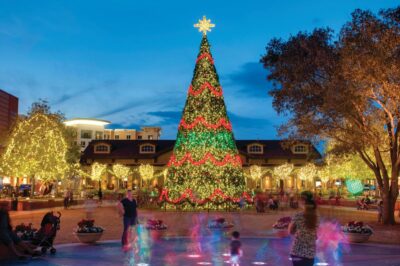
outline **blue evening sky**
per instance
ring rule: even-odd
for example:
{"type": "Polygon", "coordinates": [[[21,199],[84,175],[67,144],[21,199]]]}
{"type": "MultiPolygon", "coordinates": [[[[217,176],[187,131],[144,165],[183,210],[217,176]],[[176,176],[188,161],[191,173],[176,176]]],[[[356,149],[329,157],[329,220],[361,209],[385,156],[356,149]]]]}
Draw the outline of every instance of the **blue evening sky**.
{"type": "Polygon", "coordinates": [[[286,119],[277,115],[271,106],[271,99],[267,93],[270,86],[265,80],[266,73],[259,61],[269,40],[274,37],[285,38],[302,30],[309,31],[316,27],[330,27],[337,30],[350,18],[350,13],[356,8],[369,9],[375,12],[382,8],[394,7],[399,1],[379,0],[344,0],[242,1],[207,1],[144,1],[34,0],[0,0],[0,88],[20,98],[20,113],[25,113],[32,102],[40,98],[48,100],[54,110],[61,110],[68,118],[87,117],[111,120],[114,127],[137,128],[141,126],[158,125],[163,127],[163,139],[174,139],[192,75],[201,37],[193,25],[205,14],[217,25],[208,36],[224,93],[236,139],[277,139],[276,127],[286,119]]]}

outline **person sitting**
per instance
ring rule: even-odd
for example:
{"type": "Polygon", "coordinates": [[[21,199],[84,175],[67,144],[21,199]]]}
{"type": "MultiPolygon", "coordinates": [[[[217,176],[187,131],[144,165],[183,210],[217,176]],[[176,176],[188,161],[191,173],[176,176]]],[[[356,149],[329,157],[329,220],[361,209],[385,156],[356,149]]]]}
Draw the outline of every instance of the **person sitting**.
{"type": "Polygon", "coordinates": [[[268,203],[269,208],[272,210],[277,210],[278,208],[278,204],[277,200],[273,199],[274,198],[269,198],[268,203]]]}
{"type": "Polygon", "coordinates": [[[370,198],[368,197],[370,196],[366,196],[365,201],[365,203],[368,207],[368,205],[372,204],[372,202],[370,198]]]}
{"type": "Polygon", "coordinates": [[[6,245],[10,251],[19,258],[28,258],[31,256],[37,256],[41,254],[35,251],[32,247],[23,242],[12,230],[12,228],[8,210],[4,209],[0,209],[0,243],[6,245]]]}
{"type": "Polygon", "coordinates": [[[357,209],[359,210],[363,210],[368,209],[367,204],[366,206],[365,199],[363,198],[359,199],[357,201],[357,209]]]}

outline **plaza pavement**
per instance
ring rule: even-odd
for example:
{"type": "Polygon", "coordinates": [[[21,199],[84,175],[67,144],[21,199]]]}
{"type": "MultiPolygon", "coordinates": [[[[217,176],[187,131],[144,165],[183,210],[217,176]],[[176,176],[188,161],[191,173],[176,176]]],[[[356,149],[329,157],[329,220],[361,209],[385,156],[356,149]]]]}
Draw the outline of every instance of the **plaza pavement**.
{"type": "MultiPolygon", "coordinates": [[[[243,237],[268,237],[273,236],[272,226],[279,217],[293,215],[297,210],[275,211],[271,211],[264,213],[257,213],[253,210],[248,210],[241,212],[179,212],[156,210],[143,210],[139,209],[139,218],[141,223],[145,223],[148,218],[161,219],[168,225],[168,230],[164,233],[168,236],[189,236],[196,224],[206,225],[209,218],[224,217],[235,224],[235,230],[240,231],[243,237]]],[[[371,225],[376,233],[370,238],[370,242],[386,244],[400,244],[400,225],[390,226],[379,225],[376,221],[377,217],[376,211],[361,211],[354,208],[323,206],[319,206],[319,212],[321,217],[336,220],[343,224],[349,221],[354,220],[363,221],[371,225]]],[[[102,206],[95,209],[94,214],[95,224],[106,229],[101,240],[115,240],[120,238],[122,231],[121,219],[116,210],[116,202],[103,202],[102,206]]],[[[85,217],[86,213],[82,206],[77,206],[67,210],[60,208],[53,208],[53,210],[61,212],[61,228],[57,235],[56,244],[74,243],[78,241],[73,234],[78,222],[85,217]]],[[[23,222],[24,224],[32,223],[34,227],[38,227],[43,216],[49,209],[41,210],[17,212],[11,212],[11,218],[14,226],[23,222]]]]}

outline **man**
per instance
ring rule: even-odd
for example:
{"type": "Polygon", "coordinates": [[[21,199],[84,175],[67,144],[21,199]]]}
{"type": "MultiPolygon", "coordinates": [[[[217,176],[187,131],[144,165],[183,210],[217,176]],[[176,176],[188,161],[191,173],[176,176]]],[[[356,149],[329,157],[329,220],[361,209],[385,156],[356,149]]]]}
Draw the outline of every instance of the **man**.
{"type": "Polygon", "coordinates": [[[129,229],[136,224],[137,218],[137,204],[135,199],[133,199],[131,190],[128,190],[126,196],[118,205],[119,212],[122,217],[123,215],[123,223],[124,227],[123,230],[122,239],[121,241],[123,246],[127,246],[128,244],[129,229]]]}

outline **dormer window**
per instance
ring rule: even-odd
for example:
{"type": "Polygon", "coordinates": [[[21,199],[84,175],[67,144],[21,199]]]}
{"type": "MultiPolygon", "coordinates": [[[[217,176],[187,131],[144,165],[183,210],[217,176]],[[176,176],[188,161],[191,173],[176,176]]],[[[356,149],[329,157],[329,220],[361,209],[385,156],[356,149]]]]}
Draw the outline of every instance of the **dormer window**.
{"type": "Polygon", "coordinates": [[[263,152],[263,146],[259,144],[252,144],[248,146],[248,153],[257,154],[262,154],[263,152]]]}
{"type": "Polygon", "coordinates": [[[293,152],[299,154],[303,154],[308,153],[308,147],[305,145],[295,145],[293,149],[293,152]]]}
{"type": "Polygon", "coordinates": [[[106,144],[98,144],[94,146],[94,153],[110,153],[110,146],[106,144]]]}
{"type": "Polygon", "coordinates": [[[155,153],[155,146],[151,144],[144,144],[140,146],[140,153],[155,153]]]}

